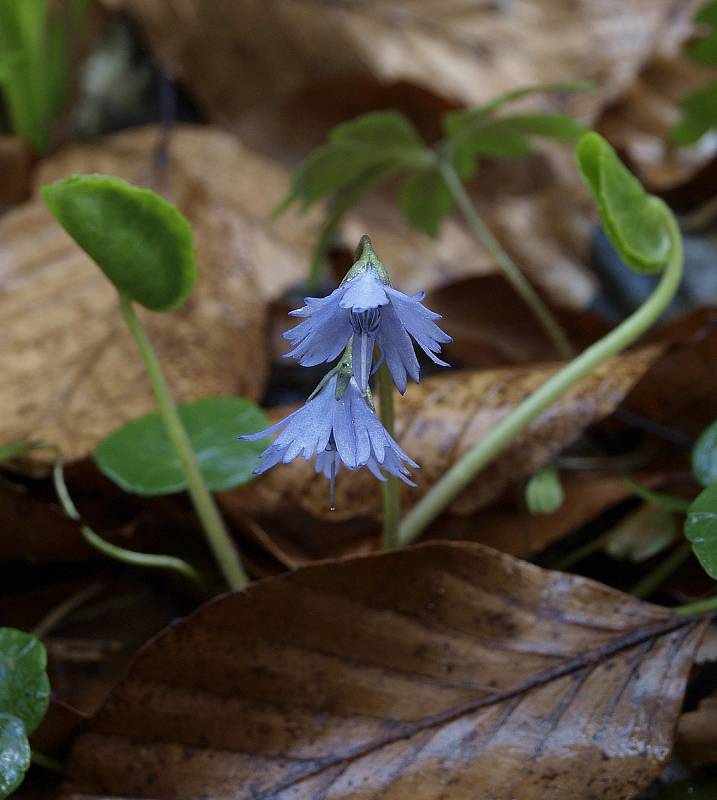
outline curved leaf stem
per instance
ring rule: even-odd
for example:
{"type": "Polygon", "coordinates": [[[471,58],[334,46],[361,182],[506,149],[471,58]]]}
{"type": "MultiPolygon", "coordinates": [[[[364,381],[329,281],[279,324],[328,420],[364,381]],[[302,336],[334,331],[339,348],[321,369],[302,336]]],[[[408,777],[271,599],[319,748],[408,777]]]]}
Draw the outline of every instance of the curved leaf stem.
{"type": "Polygon", "coordinates": [[[535,418],[600,364],[628,347],[660,316],[673,297],[679,285],[683,270],[683,251],[679,228],[670,210],[663,204],[666,225],[672,244],[669,258],[658,285],[645,303],[610,333],[591,346],[549,379],[507,416],[458,461],[430,490],[407,515],[399,527],[399,545],[404,546],[413,543],[431,522],[437,517],[474,478],[476,474],[504,450],[512,440],[526,428],[535,418]]]}
{"type": "Polygon", "coordinates": [[[177,557],[155,554],[143,553],[126,549],[110,543],[103,539],[82,522],[81,517],[68,491],[64,477],[62,460],[58,460],[53,469],[53,479],[56,493],[65,512],[70,518],[80,523],[80,530],[87,543],[105,555],[119,561],[140,567],[165,569],[177,572],[204,589],[204,582],[197,570],[188,563],[177,557]]]}
{"type": "MultiPolygon", "coordinates": [[[[398,528],[400,516],[400,490],[397,478],[391,474],[386,474],[386,481],[382,483],[383,505],[383,546],[385,550],[391,550],[399,546],[398,539],[398,528]]],[[[377,376],[380,418],[389,435],[394,436],[394,399],[392,379],[385,361],[379,369],[377,376]]]]}
{"type": "Polygon", "coordinates": [[[692,615],[711,614],[717,612],[717,595],[712,596],[698,601],[671,608],[673,612],[684,615],[692,615]]]}
{"type": "Polygon", "coordinates": [[[496,262],[507,280],[533,313],[561,357],[567,359],[574,358],[575,351],[562,328],[549,309],[515,263],[493,235],[476,210],[457,173],[449,161],[439,156],[438,165],[444,180],[456,204],[464,216],[475,236],[496,262]]]}
{"type": "Polygon", "coordinates": [[[120,309],[129,329],[139,348],[157,404],[171,443],[179,459],[190,496],[217,562],[227,582],[231,589],[240,589],[248,585],[249,581],[236,549],[197,463],[195,454],[170,392],[153,348],[135,312],[130,298],[120,293],[120,309]]]}

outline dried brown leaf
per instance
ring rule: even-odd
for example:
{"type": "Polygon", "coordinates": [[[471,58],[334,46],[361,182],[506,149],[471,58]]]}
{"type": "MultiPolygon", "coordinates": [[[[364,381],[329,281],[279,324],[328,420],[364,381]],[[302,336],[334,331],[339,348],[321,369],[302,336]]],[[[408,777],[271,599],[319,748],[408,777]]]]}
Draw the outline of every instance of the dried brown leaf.
{"type": "MultiPolygon", "coordinates": [[[[130,11],[155,52],[193,94],[211,118],[239,126],[247,110],[286,103],[319,87],[352,80],[359,87],[368,79],[384,84],[405,82],[467,105],[477,104],[522,85],[580,79],[594,79],[600,88],[591,94],[573,98],[571,107],[590,117],[631,80],[659,40],[689,17],[689,11],[644,0],[604,0],[600,5],[551,0],[536,4],[465,3],[460,0],[413,3],[371,0],[348,3],[331,0],[280,0],[268,4],[259,0],[228,0],[207,4],[198,0],[168,3],[157,0],[103,0],[108,7],[130,11]]],[[[362,94],[344,87],[344,96],[362,94]]]]}
{"type": "MultiPolygon", "coordinates": [[[[401,495],[407,507],[416,502],[454,463],[514,408],[555,372],[555,365],[532,366],[479,371],[447,372],[425,379],[397,401],[396,436],[402,446],[422,467],[414,474],[419,489],[405,489],[401,495]]],[[[494,500],[513,482],[525,478],[575,440],[586,427],[611,413],[643,373],[659,357],[660,346],[651,346],[616,357],[603,365],[536,419],[524,433],[512,442],[508,449],[473,481],[449,507],[452,513],[467,514],[494,500]]],[[[344,520],[354,515],[380,514],[381,496],[375,480],[366,470],[338,473],[336,487],[336,512],[328,512],[326,481],[314,473],[313,466],[300,459],[277,467],[249,486],[224,495],[224,502],[234,504],[245,513],[301,509],[317,516],[344,520]]],[[[279,409],[273,414],[278,418],[287,411],[279,409]]]]}
{"type": "MultiPolygon", "coordinates": [[[[0,302],[4,331],[0,347],[5,374],[0,394],[0,442],[24,438],[42,439],[60,447],[69,459],[82,457],[92,450],[100,438],[118,425],[153,409],[154,403],[137,350],[116,309],[116,293],[101,273],[61,229],[38,199],[0,219],[0,284],[4,289],[0,302]]],[[[261,396],[267,372],[267,348],[263,328],[266,315],[261,286],[281,292],[281,282],[294,282],[296,268],[303,270],[304,256],[270,229],[266,218],[273,185],[277,198],[284,188],[285,173],[254,157],[229,136],[207,128],[178,129],[173,142],[167,193],[188,217],[193,226],[200,269],[199,283],[184,309],[168,314],[142,314],[175,396],[180,402],[214,394],[239,394],[255,398],[261,396]]],[[[160,138],[157,129],[147,128],[120,134],[91,145],[78,145],[47,161],[39,171],[39,184],[77,172],[107,172],[141,183],[152,182],[152,151],[160,138]]],[[[33,462],[45,463],[54,456],[48,450],[32,451],[33,462]]]]}
{"type": "Polygon", "coordinates": [[[393,798],[490,797],[496,800],[527,800],[531,798],[616,800],[634,796],[654,779],[668,757],[686,678],[705,623],[681,618],[583,578],[547,571],[476,545],[430,545],[390,554],[323,564],[253,585],[249,590],[220,597],[149,644],[72,750],[65,796],[102,797],[308,798],[393,798]]]}

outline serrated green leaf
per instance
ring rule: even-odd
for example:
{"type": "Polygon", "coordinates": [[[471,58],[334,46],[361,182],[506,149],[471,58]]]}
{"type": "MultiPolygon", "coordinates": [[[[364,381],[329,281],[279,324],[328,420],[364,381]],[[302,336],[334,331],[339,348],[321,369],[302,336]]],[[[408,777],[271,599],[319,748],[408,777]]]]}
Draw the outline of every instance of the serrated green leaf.
{"type": "Polygon", "coordinates": [[[698,24],[703,24],[717,27],[717,0],[713,0],[707,3],[698,10],[694,17],[694,21],[698,24]]]}
{"type": "Polygon", "coordinates": [[[651,273],[660,271],[667,261],[671,246],[670,237],[664,222],[664,211],[661,201],[647,194],[640,183],[621,162],[612,148],[598,133],[590,132],[582,137],[578,143],[576,153],[580,171],[598,206],[605,231],[625,263],[637,271],[651,273]]]}
{"type": "Polygon", "coordinates": [[[685,98],[680,104],[683,114],[682,120],[671,130],[671,138],[676,144],[687,145],[695,142],[712,128],[717,126],[717,80],[707,84],[685,98]]]}
{"type": "Polygon", "coordinates": [[[9,714],[0,712],[0,798],[5,798],[14,792],[22,782],[31,761],[31,752],[25,728],[21,720],[9,714]]]}
{"type": "Polygon", "coordinates": [[[348,189],[367,172],[377,170],[389,172],[394,166],[395,159],[392,154],[383,154],[366,145],[348,141],[329,143],[318,148],[297,168],[292,178],[292,185],[289,195],[282,203],[275,213],[279,213],[297,199],[306,207],[337,191],[348,189]]]}
{"type": "Polygon", "coordinates": [[[189,223],[179,210],[152,191],[134,186],[119,178],[101,175],[77,175],[42,188],[42,195],[51,212],[74,240],[96,263],[118,290],[145,307],[158,312],[182,306],[196,284],[197,270],[192,234],[189,223]]]}
{"type": "Polygon", "coordinates": [[[717,579],[717,483],[707,488],[694,500],[690,506],[685,524],[685,534],[692,545],[693,551],[707,573],[713,578],[717,579]]]}
{"type": "Polygon", "coordinates": [[[687,48],[687,53],[690,58],[697,63],[708,65],[717,62],[717,34],[713,34],[696,42],[687,48]]]}
{"type": "Polygon", "coordinates": [[[717,483],[717,420],[703,431],[694,446],[692,452],[692,469],[695,476],[704,487],[717,483]]]}
{"type": "Polygon", "coordinates": [[[477,168],[476,161],[478,156],[509,158],[525,157],[531,153],[530,137],[536,136],[566,141],[576,139],[585,132],[584,127],[568,115],[553,113],[528,113],[505,116],[494,119],[480,109],[452,113],[444,117],[444,124],[452,146],[454,167],[463,178],[473,174],[477,168]]]}
{"type": "Polygon", "coordinates": [[[527,135],[566,141],[574,141],[587,132],[585,127],[572,117],[568,115],[557,113],[526,113],[502,117],[495,122],[501,122],[507,129],[527,135]]]}
{"type": "Polygon", "coordinates": [[[21,720],[29,736],[34,731],[46,712],[49,704],[49,683],[46,672],[46,652],[42,643],[33,635],[11,628],[0,628],[0,711],[10,714],[21,720]]]}
{"type": "Polygon", "coordinates": [[[345,141],[370,145],[380,148],[395,147],[410,149],[421,149],[423,145],[419,134],[409,119],[399,112],[393,111],[378,111],[364,114],[354,119],[338,125],[330,132],[330,140],[335,141],[345,141]]]}
{"type": "Polygon", "coordinates": [[[490,113],[507,104],[531,95],[538,94],[566,94],[592,90],[596,87],[591,81],[574,81],[572,82],[561,82],[538,84],[524,87],[514,90],[496,98],[481,106],[477,110],[490,113]]]}
{"type": "MultiPolygon", "coordinates": [[[[268,420],[263,411],[252,401],[237,397],[212,397],[181,405],[177,408],[196,455],[199,467],[210,490],[219,491],[231,489],[253,480],[253,470],[259,463],[259,453],[266,447],[266,442],[245,442],[236,440],[237,435],[255,432],[268,426],[268,420]]],[[[94,457],[101,471],[128,492],[146,496],[153,496],[175,493],[186,489],[186,483],[181,466],[158,412],[153,412],[127,424],[104,438],[94,453],[94,457]]]]}
{"type": "Polygon", "coordinates": [[[442,221],[450,212],[453,206],[453,200],[449,190],[437,169],[419,171],[407,177],[402,187],[400,199],[400,206],[406,220],[412,227],[433,237],[437,236],[442,221]]]}
{"type": "Polygon", "coordinates": [[[417,132],[409,120],[397,112],[388,111],[368,113],[339,125],[332,130],[329,142],[313,151],[294,172],[290,192],[275,211],[276,216],[298,199],[305,208],[328,196],[340,191],[352,191],[354,184],[365,185],[365,175],[371,175],[370,182],[375,183],[378,179],[415,164],[426,158],[425,149],[417,132]]]}

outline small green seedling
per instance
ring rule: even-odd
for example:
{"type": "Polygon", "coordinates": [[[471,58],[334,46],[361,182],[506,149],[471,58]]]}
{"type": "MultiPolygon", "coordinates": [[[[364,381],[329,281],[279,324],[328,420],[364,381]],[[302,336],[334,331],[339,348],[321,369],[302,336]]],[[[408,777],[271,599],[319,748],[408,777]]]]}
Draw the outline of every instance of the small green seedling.
{"type": "Polygon", "coordinates": [[[241,588],[248,580],[209,489],[227,489],[246,483],[258,461],[259,444],[236,442],[235,434],[255,430],[257,423],[265,423],[263,412],[247,399],[221,397],[205,399],[176,408],[155,353],[134,309],[135,302],[150,310],[164,312],[183,306],[198,279],[191,227],[179,210],[150,190],[138,188],[118,178],[100,175],[80,175],[43,187],[42,194],[50,210],[81,248],[86,251],[118,291],[119,308],[143,358],[159,411],[134,421],[103,439],[95,455],[101,470],[126,490],[150,496],[187,489],[220,566],[232,588],[241,588]]]}
{"type": "Polygon", "coordinates": [[[532,475],[525,486],[525,504],[527,509],[531,514],[540,515],[549,515],[554,513],[562,506],[564,498],[563,489],[558,472],[553,465],[547,465],[532,475]]]}
{"type": "Polygon", "coordinates": [[[50,690],[46,667],[47,660],[45,648],[36,637],[12,628],[0,628],[0,798],[6,798],[19,787],[31,762],[31,751],[28,739],[38,726],[48,709],[50,690]]]}

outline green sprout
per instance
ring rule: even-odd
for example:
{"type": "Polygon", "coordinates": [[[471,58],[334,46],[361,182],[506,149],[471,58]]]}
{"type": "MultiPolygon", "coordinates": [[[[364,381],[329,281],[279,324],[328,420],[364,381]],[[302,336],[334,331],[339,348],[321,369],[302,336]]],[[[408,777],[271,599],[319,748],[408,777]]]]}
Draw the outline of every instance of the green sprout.
{"type": "Polygon", "coordinates": [[[47,0],[0,0],[0,84],[14,131],[38,153],[44,153],[51,145],[53,129],[69,100],[71,55],[73,46],[83,27],[88,0],[64,0],[60,5],[47,0]]]}
{"type": "MultiPolygon", "coordinates": [[[[210,491],[232,488],[250,481],[262,444],[234,442],[236,434],[264,425],[267,417],[250,401],[242,398],[216,397],[176,406],[154,350],[135,309],[135,303],[153,311],[166,312],[184,305],[197,280],[197,268],[191,229],[186,219],[177,209],[150,190],[135,187],[118,178],[96,175],[72,177],[44,187],[42,194],[50,210],[74,240],[93,260],[118,291],[118,306],[143,360],[159,411],[133,421],[105,437],[94,455],[100,469],[123,489],[144,495],[158,495],[187,490],[218,564],[231,588],[242,588],[249,582],[234,544],[210,491]]],[[[163,563],[150,563],[140,554],[119,553],[88,529],[83,531],[86,539],[104,553],[134,563],[175,569],[196,580],[196,571],[165,556],[163,563]]],[[[73,517],[80,518],[63,486],[61,472],[54,475],[64,506],[73,517]]]]}

